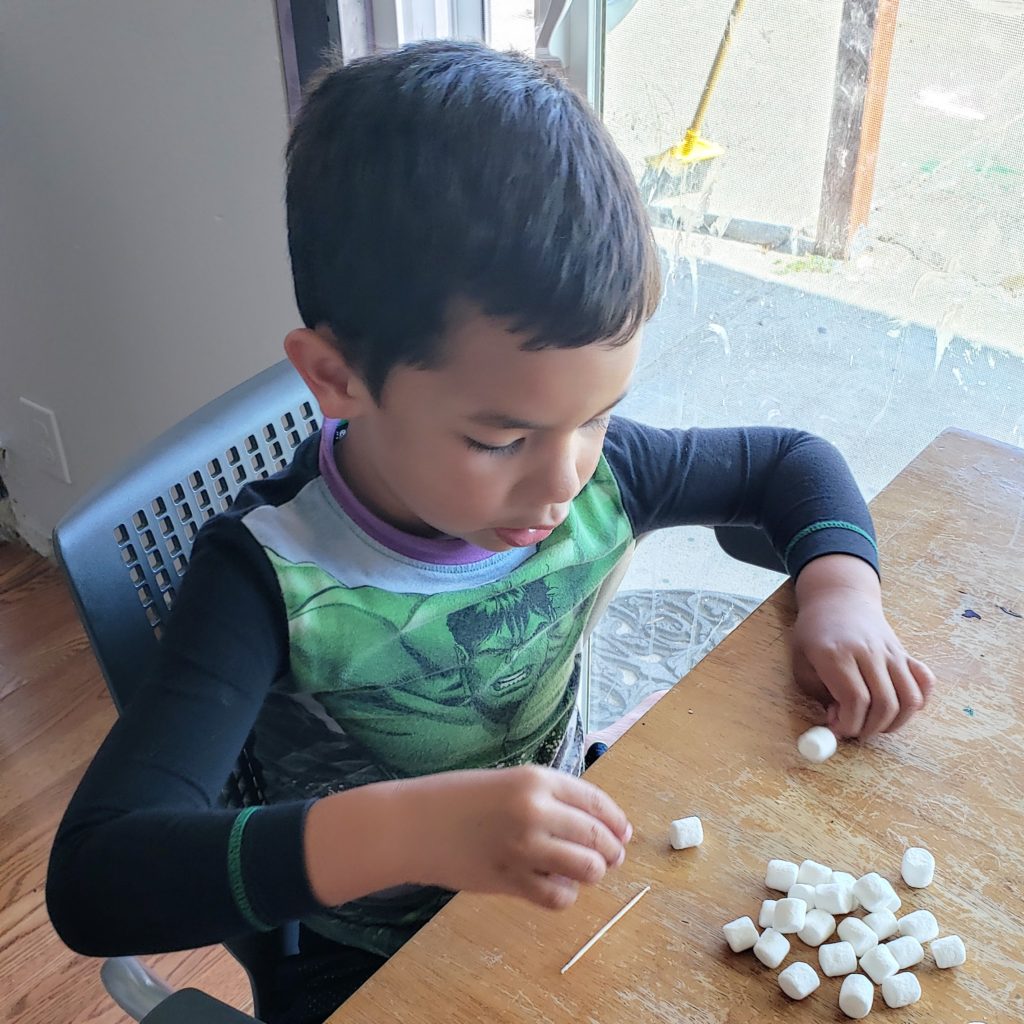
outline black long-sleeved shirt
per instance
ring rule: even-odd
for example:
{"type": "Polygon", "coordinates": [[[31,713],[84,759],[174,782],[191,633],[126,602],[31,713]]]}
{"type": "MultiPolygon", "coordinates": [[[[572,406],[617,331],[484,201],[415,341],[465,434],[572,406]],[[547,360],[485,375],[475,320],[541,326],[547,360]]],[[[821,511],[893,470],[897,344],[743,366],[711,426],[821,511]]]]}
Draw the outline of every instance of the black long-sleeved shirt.
{"type": "Polygon", "coordinates": [[[412,538],[380,522],[359,505],[337,474],[332,447],[343,432],[332,421],[300,447],[287,471],[244,490],[230,511],[209,522],[201,532],[148,681],[118,720],[79,786],[56,836],[46,885],[53,924],[70,947],[97,956],[194,947],[295,918],[336,941],[389,955],[451,896],[442,890],[405,886],[331,909],[318,905],[304,870],[303,826],[309,803],[327,793],[376,781],[455,769],[535,762],[578,773],[582,744],[575,651],[609,594],[608,582],[639,536],[680,524],[759,528],[793,578],[818,555],[845,552],[877,565],[871,518],[846,465],[834,447],[812,435],[781,429],[660,430],[614,417],[597,472],[573,503],[569,518],[537,547],[493,554],[451,538],[412,538]],[[249,734],[269,803],[253,811],[219,808],[217,796],[249,734]]]}

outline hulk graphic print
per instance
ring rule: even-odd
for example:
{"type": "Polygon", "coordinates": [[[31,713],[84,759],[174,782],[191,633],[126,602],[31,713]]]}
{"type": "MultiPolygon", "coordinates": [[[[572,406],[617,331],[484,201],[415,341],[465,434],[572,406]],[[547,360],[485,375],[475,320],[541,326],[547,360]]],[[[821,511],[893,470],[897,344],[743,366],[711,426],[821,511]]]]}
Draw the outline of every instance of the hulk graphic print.
{"type": "MultiPolygon", "coordinates": [[[[347,582],[344,566],[325,567],[324,558],[303,557],[292,532],[287,541],[266,520],[250,525],[273,568],[285,603],[289,634],[290,673],[276,683],[255,726],[253,752],[262,769],[268,800],[306,799],[368,783],[453,770],[537,763],[579,772],[583,734],[577,708],[578,676],[576,650],[602,585],[633,542],[612,475],[603,461],[593,479],[574,502],[567,521],[508,573],[474,587],[436,588],[427,594],[388,588],[385,569],[379,585],[347,582]]],[[[387,954],[400,945],[450,894],[406,885],[335,909],[305,923],[331,938],[387,954]]]]}

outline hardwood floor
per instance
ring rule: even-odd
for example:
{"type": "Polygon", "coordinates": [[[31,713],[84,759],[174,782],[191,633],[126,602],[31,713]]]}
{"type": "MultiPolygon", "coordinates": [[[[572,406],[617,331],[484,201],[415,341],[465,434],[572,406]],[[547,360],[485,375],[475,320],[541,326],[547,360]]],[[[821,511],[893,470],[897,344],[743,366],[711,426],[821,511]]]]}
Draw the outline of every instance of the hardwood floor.
{"type": "MultiPolygon", "coordinates": [[[[0,980],[0,1021],[4,1024],[63,1024],[69,1022],[120,1024],[129,1020],[104,993],[99,976],[100,961],[77,956],[65,947],[50,926],[44,903],[45,870],[52,837],[73,790],[115,716],[103,681],[58,570],[28,548],[13,542],[0,544],[0,980]]],[[[196,987],[251,1013],[249,987],[243,971],[220,946],[145,959],[175,988],[196,987]]]]}

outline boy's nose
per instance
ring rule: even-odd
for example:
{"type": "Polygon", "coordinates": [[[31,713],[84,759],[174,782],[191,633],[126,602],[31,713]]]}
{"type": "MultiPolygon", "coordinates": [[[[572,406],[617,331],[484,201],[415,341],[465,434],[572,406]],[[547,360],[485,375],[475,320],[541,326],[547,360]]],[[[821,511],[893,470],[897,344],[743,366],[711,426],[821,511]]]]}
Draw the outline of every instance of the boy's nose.
{"type": "Polygon", "coordinates": [[[563,456],[546,460],[538,472],[534,492],[539,504],[548,505],[565,505],[572,501],[579,492],[580,479],[575,459],[571,452],[563,456]]]}

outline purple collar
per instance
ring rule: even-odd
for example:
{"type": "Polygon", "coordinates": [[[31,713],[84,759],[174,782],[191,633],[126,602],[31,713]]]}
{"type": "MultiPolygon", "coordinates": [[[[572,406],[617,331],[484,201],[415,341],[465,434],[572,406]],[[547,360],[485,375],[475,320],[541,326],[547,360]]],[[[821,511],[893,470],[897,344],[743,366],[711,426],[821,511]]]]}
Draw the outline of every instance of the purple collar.
{"type": "Polygon", "coordinates": [[[442,535],[428,538],[406,533],[387,523],[368,510],[356,497],[340,474],[334,455],[334,442],[345,432],[341,420],[325,419],[322,426],[319,453],[319,468],[331,494],[348,517],[365,533],[374,540],[395,553],[417,561],[436,564],[459,565],[476,563],[495,557],[496,553],[476,546],[458,538],[442,535]]]}

